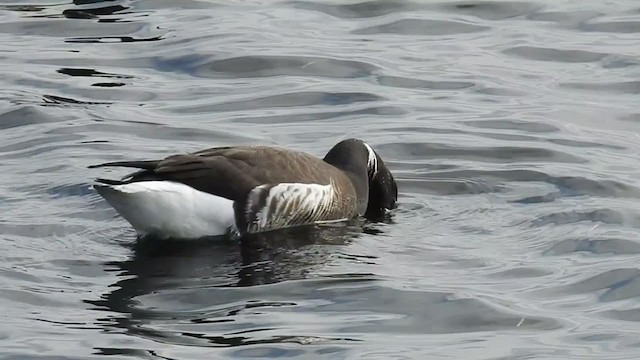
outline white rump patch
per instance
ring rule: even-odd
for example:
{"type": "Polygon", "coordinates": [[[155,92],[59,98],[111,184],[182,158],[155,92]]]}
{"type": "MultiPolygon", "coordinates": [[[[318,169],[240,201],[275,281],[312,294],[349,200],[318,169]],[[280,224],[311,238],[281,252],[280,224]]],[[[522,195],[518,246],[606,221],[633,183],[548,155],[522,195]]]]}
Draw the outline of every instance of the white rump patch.
{"type": "MultiPolygon", "coordinates": [[[[280,183],[270,188],[262,207],[255,215],[255,219],[248,226],[248,232],[258,232],[323,222],[343,221],[347,218],[334,219],[330,218],[333,208],[338,201],[333,181],[327,185],[298,183],[280,183]]],[[[255,188],[252,193],[261,191],[269,186],[262,185],[255,188]]],[[[247,209],[251,208],[252,204],[248,204],[247,209]]]]}
{"type": "Polygon", "coordinates": [[[189,186],[177,182],[167,181],[143,181],[120,185],[94,185],[96,190],[124,219],[128,221],[139,234],[144,235],[151,234],[162,237],[185,238],[199,238],[209,236],[225,235],[235,224],[233,201],[197,190],[189,186]]]}
{"type": "Polygon", "coordinates": [[[378,169],[377,157],[373,149],[366,143],[364,143],[365,147],[367,148],[368,154],[368,171],[370,172],[372,176],[378,173],[378,169]]]}

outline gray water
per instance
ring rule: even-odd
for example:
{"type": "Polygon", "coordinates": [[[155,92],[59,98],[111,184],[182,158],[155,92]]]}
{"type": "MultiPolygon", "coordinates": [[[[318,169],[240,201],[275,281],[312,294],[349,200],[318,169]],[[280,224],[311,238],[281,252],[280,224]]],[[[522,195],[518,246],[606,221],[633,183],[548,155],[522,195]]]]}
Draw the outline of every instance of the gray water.
{"type": "Polygon", "coordinates": [[[0,5],[0,357],[4,359],[260,359],[637,359],[640,352],[640,154],[640,3],[634,0],[527,1],[241,1],[77,0],[73,3],[17,0],[0,5]],[[120,170],[89,170],[88,165],[111,160],[155,158],[219,145],[272,144],[300,149],[322,156],[335,142],[353,136],[369,142],[387,162],[399,182],[399,208],[385,221],[260,238],[251,243],[138,241],[130,227],[89,187],[95,177],[124,175],[120,170]]]}

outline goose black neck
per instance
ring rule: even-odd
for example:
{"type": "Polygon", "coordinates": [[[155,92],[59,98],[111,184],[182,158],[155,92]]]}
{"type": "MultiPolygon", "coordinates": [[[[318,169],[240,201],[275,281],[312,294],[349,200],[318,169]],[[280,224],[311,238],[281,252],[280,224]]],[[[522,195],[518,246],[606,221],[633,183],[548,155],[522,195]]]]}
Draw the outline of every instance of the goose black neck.
{"type": "Polygon", "coordinates": [[[351,180],[355,188],[359,200],[360,206],[366,208],[368,200],[369,190],[368,165],[368,151],[363,142],[356,139],[348,139],[337,144],[324,156],[324,161],[343,171],[351,180]]]}

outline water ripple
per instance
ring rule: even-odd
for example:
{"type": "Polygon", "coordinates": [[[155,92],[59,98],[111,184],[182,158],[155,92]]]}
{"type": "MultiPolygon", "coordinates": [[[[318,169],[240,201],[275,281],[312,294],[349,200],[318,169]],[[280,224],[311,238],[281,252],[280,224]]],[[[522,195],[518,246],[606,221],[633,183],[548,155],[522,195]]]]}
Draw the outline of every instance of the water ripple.
{"type": "Polygon", "coordinates": [[[231,77],[243,77],[248,78],[255,77],[292,76],[304,76],[346,78],[353,78],[366,76],[376,71],[376,67],[366,63],[348,60],[315,57],[281,56],[244,56],[242,57],[217,60],[202,65],[194,71],[193,76],[218,78],[231,77]]]}
{"type": "Polygon", "coordinates": [[[421,19],[404,19],[395,22],[366,28],[359,29],[352,32],[355,34],[370,34],[387,33],[418,36],[430,36],[449,35],[476,32],[488,29],[481,26],[459,22],[421,19]]]}
{"type": "Polygon", "coordinates": [[[384,0],[334,1],[235,1],[79,0],[67,3],[19,1],[0,5],[0,104],[0,211],[0,303],[4,315],[0,338],[0,357],[25,359],[117,357],[159,359],[242,358],[501,359],[631,359],[637,357],[638,332],[640,191],[637,33],[640,13],[636,2],[470,1],[444,0],[433,2],[384,0]],[[249,237],[241,242],[136,240],[133,230],[91,188],[92,178],[124,176],[126,169],[89,170],[88,165],[113,160],[157,158],[211,146],[242,144],[272,144],[305,150],[320,156],[344,137],[361,137],[378,151],[399,181],[399,206],[379,222],[354,221],[341,227],[320,226],[249,237]]]}
{"type": "Polygon", "coordinates": [[[570,50],[547,48],[545,48],[522,46],[506,49],[503,53],[524,57],[533,60],[543,61],[564,62],[574,62],[578,63],[585,62],[594,62],[603,59],[607,54],[598,53],[581,50],[570,50]]]}

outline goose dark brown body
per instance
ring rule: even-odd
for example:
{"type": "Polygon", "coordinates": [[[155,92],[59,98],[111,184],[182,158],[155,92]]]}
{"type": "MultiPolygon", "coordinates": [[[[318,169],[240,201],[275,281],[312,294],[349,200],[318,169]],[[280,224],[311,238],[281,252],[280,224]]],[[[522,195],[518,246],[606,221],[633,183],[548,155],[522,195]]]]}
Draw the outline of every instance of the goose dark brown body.
{"type": "Polygon", "coordinates": [[[161,160],[114,162],[91,166],[92,168],[109,166],[136,168],[140,170],[120,180],[97,179],[104,186],[118,186],[140,182],[163,181],[181,183],[201,192],[233,201],[235,220],[234,227],[240,234],[273,230],[281,228],[314,223],[347,219],[360,215],[371,214],[393,208],[397,199],[397,188],[393,177],[380,158],[368,145],[358,139],[349,139],[336,144],[327,154],[324,159],[299,151],[267,146],[239,146],[211,148],[192,153],[173,155],[161,160]]]}

